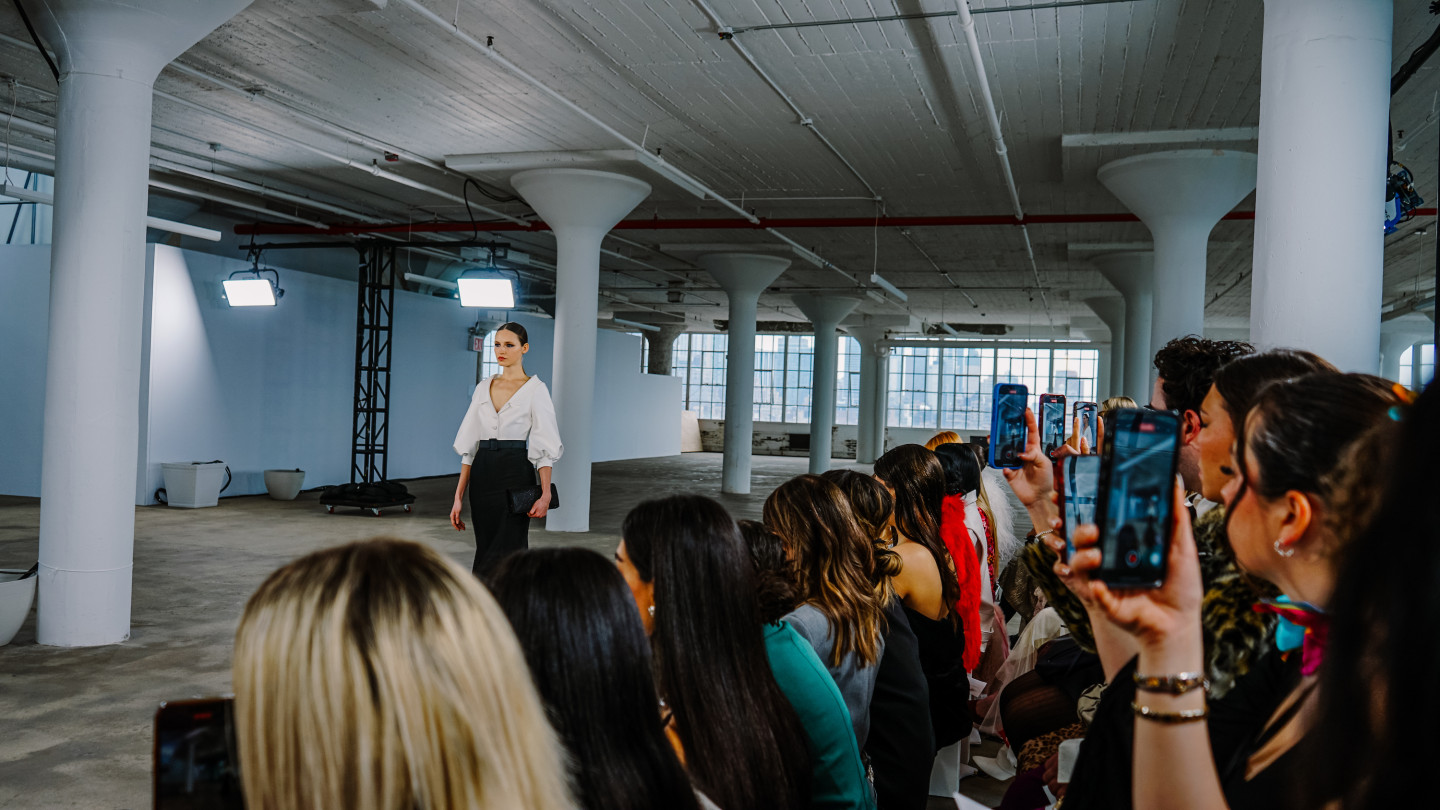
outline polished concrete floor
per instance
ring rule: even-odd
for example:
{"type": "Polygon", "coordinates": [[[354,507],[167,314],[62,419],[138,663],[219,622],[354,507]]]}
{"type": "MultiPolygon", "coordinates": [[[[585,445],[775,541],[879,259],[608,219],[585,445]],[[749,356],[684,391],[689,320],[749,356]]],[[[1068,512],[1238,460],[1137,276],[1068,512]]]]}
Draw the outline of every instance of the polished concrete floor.
{"type": "MultiPolygon", "coordinates": [[[[222,499],[218,507],[194,510],[137,507],[131,639],[121,644],[76,650],[36,645],[34,613],[10,645],[0,648],[0,808],[142,808],[151,805],[152,718],[158,701],[228,693],[233,635],[245,600],[273,569],[308,551],[382,534],[426,542],[469,567],[474,555],[473,535],[454,531],[446,519],[457,479],[446,477],[407,482],[417,499],[412,512],[371,513],[344,509],[328,515],[310,491],[289,503],[253,496],[222,499]]],[[[700,453],[674,457],[595,464],[590,533],[550,533],[536,525],[530,532],[531,546],[581,545],[609,555],[617,544],[624,515],[641,500],[682,492],[712,494],[738,518],[759,518],[764,499],[779,483],[806,470],[804,458],[755,457],[751,495],[719,495],[720,456],[700,453]]],[[[0,568],[27,568],[37,560],[39,501],[0,496],[0,568]]],[[[964,781],[963,792],[988,806],[997,804],[1004,786],[982,776],[964,781]]],[[[931,808],[954,807],[952,802],[933,799],[931,808]]]]}

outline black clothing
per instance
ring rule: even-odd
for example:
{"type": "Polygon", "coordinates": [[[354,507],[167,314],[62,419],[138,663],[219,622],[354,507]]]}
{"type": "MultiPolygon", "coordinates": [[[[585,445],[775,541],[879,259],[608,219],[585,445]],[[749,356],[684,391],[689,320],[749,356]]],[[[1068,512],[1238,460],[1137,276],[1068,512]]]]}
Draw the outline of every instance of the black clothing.
{"type": "Polygon", "coordinates": [[[919,644],[920,661],[929,689],[930,712],[936,750],[951,745],[968,736],[973,726],[973,719],[969,708],[970,684],[963,662],[964,641],[963,632],[959,624],[948,617],[937,620],[930,619],[905,607],[904,612],[919,644]]]}
{"type": "Polygon", "coordinates": [[[929,779],[935,748],[930,722],[929,693],[920,660],[918,643],[897,598],[892,598],[884,608],[885,618],[883,624],[884,650],[879,662],[870,707],[870,727],[865,749],[873,770],[873,780],[879,810],[924,810],[928,800],[929,779]]]}
{"type": "MultiPolygon", "coordinates": [[[[1136,700],[1137,691],[1133,679],[1138,657],[1121,669],[1104,692],[1080,750],[1064,800],[1065,809],[1128,810],[1132,807],[1133,750],[1135,717],[1130,704],[1136,700]]],[[[1299,679],[1299,654],[1284,656],[1271,646],[1223,697],[1210,701],[1208,727],[1212,754],[1222,775],[1241,748],[1259,732],[1299,679]]],[[[1230,808],[1238,810],[1234,800],[1230,799],[1230,808]]],[[[1253,746],[1242,754],[1247,760],[1253,746]]]]}
{"type": "Polygon", "coordinates": [[[522,441],[519,446],[502,449],[487,449],[487,443],[482,441],[474,456],[469,487],[471,519],[476,541],[476,555],[472,570],[479,577],[485,578],[505,556],[528,547],[529,516],[510,514],[505,490],[531,486],[537,483],[537,474],[529,459],[522,441]]]}

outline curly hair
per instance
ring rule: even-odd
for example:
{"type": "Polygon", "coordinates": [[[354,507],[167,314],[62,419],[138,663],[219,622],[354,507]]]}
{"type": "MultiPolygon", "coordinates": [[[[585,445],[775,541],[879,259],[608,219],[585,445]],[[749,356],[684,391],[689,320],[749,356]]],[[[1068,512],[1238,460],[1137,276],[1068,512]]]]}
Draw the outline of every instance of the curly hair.
{"type": "Polygon", "coordinates": [[[799,602],[794,587],[787,578],[788,565],[782,541],[761,522],[752,520],[740,520],[738,525],[756,572],[757,605],[762,622],[773,625],[795,608],[799,602]]]}
{"type": "Polygon", "coordinates": [[[1198,411],[1213,382],[1216,372],[1232,359],[1255,352],[1253,346],[1242,341],[1212,340],[1194,335],[1188,335],[1170,341],[1155,354],[1154,365],[1161,381],[1167,408],[1182,413],[1186,411],[1198,411]]]}

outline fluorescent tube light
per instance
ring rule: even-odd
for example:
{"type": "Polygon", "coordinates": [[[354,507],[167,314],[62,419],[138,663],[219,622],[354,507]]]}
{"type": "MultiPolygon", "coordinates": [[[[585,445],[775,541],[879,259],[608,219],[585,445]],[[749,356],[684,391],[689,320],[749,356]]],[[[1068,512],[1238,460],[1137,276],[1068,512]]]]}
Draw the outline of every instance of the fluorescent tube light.
{"type": "Polygon", "coordinates": [[[659,327],[654,325],[642,323],[625,319],[612,317],[612,322],[618,325],[634,328],[646,331],[653,331],[657,332],[661,331],[659,327]]]}
{"type": "Polygon", "coordinates": [[[451,290],[453,291],[457,289],[457,284],[437,278],[413,273],[405,273],[404,278],[413,283],[438,287],[451,290]]]}
{"type": "MultiPolygon", "coordinates": [[[[148,228],[184,235],[216,242],[221,241],[222,235],[220,231],[154,217],[147,216],[146,223],[148,228]]],[[[46,205],[53,205],[53,194],[4,183],[0,185],[0,196],[46,205]]]]}
{"type": "Polygon", "coordinates": [[[253,278],[251,279],[228,279],[223,282],[227,301],[231,307],[254,306],[275,306],[277,302],[274,285],[268,279],[253,278]]]}
{"type": "Polygon", "coordinates": [[[874,290],[867,290],[866,295],[877,302],[883,304],[889,303],[883,294],[874,290]]]}
{"type": "Polygon", "coordinates": [[[940,325],[943,330],[953,336],[959,338],[965,337],[947,323],[942,322],[940,325]]]}
{"type": "Polygon", "coordinates": [[[515,305],[513,282],[506,278],[492,278],[461,277],[457,282],[462,307],[479,307],[493,309],[513,309],[515,305]]]}
{"type": "Polygon", "coordinates": [[[903,302],[908,301],[908,296],[893,284],[877,274],[871,274],[870,279],[871,283],[875,284],[883,288],[899,299],[903,302]]]}

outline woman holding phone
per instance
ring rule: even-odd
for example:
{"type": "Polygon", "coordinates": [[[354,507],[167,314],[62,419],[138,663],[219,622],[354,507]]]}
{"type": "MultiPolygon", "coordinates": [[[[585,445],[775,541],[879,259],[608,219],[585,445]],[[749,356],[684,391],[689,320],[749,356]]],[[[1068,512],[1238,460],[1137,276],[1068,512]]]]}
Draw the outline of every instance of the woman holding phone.
{"type": "Polygon", "coordinates": [[[454,449],[461,457],[461,472],[449,521],[458,532],[466,528],[461,516],[464,496],[468,490],[477,551],[472,571],[478,576],[485,576],[508,554],[528,547],[529,518],[544,518],[551,504],[551,470],[563,451],[552,401],[545,383],[523,371],[523,355],[529,351],[528,334],[522,325],[508,321],[495,331],[494,352],[501,372],[479,383],[455,438],[454,449]],[[511,513],[507,491],[535,486],[538,474],[540,497],[526,514],[511,513]]]}

